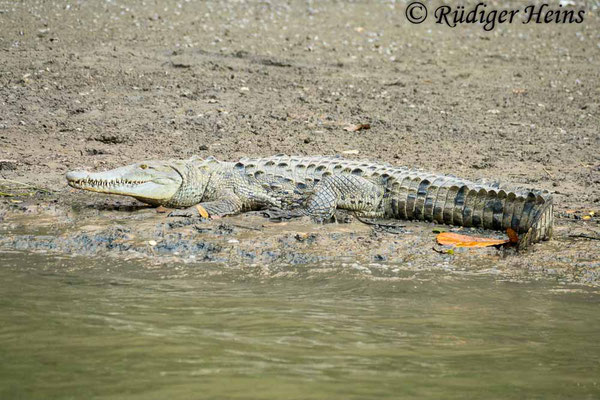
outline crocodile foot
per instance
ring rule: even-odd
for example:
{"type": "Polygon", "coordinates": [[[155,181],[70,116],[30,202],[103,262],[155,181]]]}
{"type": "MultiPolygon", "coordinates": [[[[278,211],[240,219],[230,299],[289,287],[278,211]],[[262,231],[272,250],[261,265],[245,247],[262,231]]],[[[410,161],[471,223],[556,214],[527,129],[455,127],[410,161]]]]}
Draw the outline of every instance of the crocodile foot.
{"type": "Polygon", "coordinates": [[[262,210],[260,213],[265,217],[270,219],[271,221],[278,222],[295,218],[299,218],[307,215],[300,210],[296,209],[288,210],[276,208],[272,208],[270,209],[262,210]]]}
{"type": "Polygon", "coordinates": [[[188,207],[190,208],[172,210],[168,215],[167,213],[167,217],[176,217],[193,218],[197,218],[203,220],[207,220],[210,218],[204,218],[200,213],[197,207],[188,207]]]}
{"type": "Polygon", "coordinates": [[[344,223],[349,223],[353,221],[354,219],[354,213],[350,211],[342,209],[336,209],[332,217],[332,222],[346,224],[344,223]]]}

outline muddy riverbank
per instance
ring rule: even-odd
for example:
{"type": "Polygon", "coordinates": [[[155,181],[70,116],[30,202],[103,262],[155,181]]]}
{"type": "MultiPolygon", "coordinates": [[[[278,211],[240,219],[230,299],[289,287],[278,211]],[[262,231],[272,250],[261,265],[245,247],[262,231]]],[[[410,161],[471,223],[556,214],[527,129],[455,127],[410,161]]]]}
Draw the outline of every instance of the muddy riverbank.
{"type": "Polygon", "coordinates": [[[125,259],[142,259],[151,264],[179,262],[198,264],[215,263],[227,268],[263,269],[264,274],[293,274],[295,268],[310,264],[342,264],[371,276],[393,278],[410,271],[444,270],[449,273],[488,274],[516,280],[546,278],[555,279],[562,283],[600,284],[598,250],[594,241],[576,235],[584,235],[590,228],[583,228],[580,220],[569,214],[559,217],[554,240],[537,244],[523,253],[512,249],[455,249],[453,254],[439,253],[443,249],[435,243],[435,231],[441,228],[469,234],[479,234],[479,230],[444,227],[428,223],[405,222],[399,227],[379,227],[365,224],[352,218],[346,223],[335,223],[319,226],[302,219],[274,223],[257,212],[210,221],[187,218],[174,218],[131,200],[119,200],[96,194],[66,193],[69,202],[30,199],[4,207],[0,229],[0,250],[24,250],[55,254],[63,253],[125,259]]]}

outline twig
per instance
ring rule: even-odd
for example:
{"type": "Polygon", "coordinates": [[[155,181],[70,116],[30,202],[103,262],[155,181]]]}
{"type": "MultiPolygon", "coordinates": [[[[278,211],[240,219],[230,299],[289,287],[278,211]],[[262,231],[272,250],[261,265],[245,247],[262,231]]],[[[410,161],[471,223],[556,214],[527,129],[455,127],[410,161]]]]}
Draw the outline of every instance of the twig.
{"type": "Polygon", "coordinates": [[[239,224],[232,223],[228,223],[225,225],[229,225],[231,226],[240,228],[245,229],[259,231],[261,231],[261,229],[259,228],[248,226],[243,225],[239,224]]]}
{"type": "Polygon", "coordinates": [[[33,185],[26,183],[21,182],[9,179],[3,178],[4,179],[0,179],[0,181],[4,181],[4,182],[16,184],[24,186],[33,187],[33,185]]]}
{"type": "Polygon", "coordinates": [[[42,188],[26,183],[4,178],[0,178],[0,182],[3,182],[15,184],[34,189],[41,192],[52,193],[53,191],[48,189],[42,188]]]}
{"type": "Polygon", "coordinates": [[[369,221],[362,218],[355,214],[354,215],[357,219],[359,221],[367,225],[373,225],[381,227],[401,228],[407,226],[405,225],[398,224],[392,223],[384,223],[369,221]]]}
{"type": "Polygon", "coordinates": [[[554,176],[544,167],[542,167],[542,168],[550,178],[554,179],[554,176]]]}
{"type": "Polygon", "coordinates": [[[597,236],[592,236],[584,234],[576,234],[572,235],[568,235],[568,237],[577,238],[582,238],[592,240],[600,240],[600,236],[596,237],[597,236]]]}

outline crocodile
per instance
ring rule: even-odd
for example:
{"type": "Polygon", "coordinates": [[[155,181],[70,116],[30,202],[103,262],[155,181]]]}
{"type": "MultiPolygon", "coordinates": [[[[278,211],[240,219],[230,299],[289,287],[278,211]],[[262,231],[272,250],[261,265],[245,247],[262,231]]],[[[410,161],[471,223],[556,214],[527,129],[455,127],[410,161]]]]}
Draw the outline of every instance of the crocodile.
{"type": "Polygon", "coordinates": [[[442,224],[498,230],[512,229],[519,234],[519,247],[524,248],[530,244],[551,238],[553,231],[553,200],[550,192],[508,186],[484,180],[470,181],[450,175],[435,174],[412,168],[396,167],[386,163],[350,160],[335,156],[297,156],[277,155],[263,158],[243,158],[235,162],[220,161],[213,157],[203,158],[196,156],[186,160],[149,160],[102,172],[71,171],[66,174],[68,184],[74,188],[103,193],[131,196],[147,204],[185,210],[171,214],[181,216],[201,213],[205,216],[218,217],[254,210],[275,209],[295,215],[304,215],[319,223],[330,221],[337,209],[352,211],[359,217],[428,221],[442,224]]]}

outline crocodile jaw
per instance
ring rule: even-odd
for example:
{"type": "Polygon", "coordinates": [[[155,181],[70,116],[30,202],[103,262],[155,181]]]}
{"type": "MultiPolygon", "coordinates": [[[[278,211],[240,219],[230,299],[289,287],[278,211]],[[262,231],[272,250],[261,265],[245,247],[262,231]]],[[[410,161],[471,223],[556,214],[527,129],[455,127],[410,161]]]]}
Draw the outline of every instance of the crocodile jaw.
{"type": "Polygon", "coordinates": [[[92,173],[85,171],[71,171],[66,174],[68,185],[78,189],[102,193],[130,196],[148,204],[159,205],[168,203],[180,187],[183,181],[179,172],[172,166],[164,162],[152,161],[143,162],[103,172],[92,173]]]}

